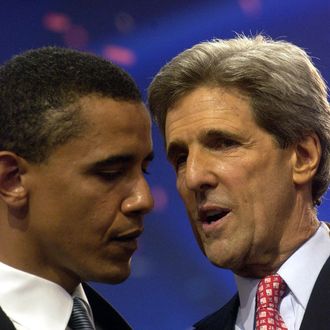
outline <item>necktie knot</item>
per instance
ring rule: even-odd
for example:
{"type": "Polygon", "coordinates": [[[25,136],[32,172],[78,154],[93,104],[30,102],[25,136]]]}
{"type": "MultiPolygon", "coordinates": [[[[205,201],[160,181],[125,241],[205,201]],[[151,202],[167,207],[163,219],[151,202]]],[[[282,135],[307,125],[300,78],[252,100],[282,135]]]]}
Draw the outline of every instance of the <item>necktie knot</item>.
{"type": "Polygon", "coordinates": [[[258,286],[256,299],[257,303],[256,310],[256,330],[265,330],[276,329],[283,330],[287,329],[279,313],[279,305],[285,293],[286,289],[286,284],[282,278],[278,274],[270,275],[261,280],[258,286]]]}
{"type": "Polygon", "coordinates": [[[263,307],[263,308],[267,307],[279,309],[278,308],[281,300],[284,295],[286,288],[286,284],[280,276],[276,274],[277,275],[270,275],[266,277],[259,282],[257,293],[257,307],[263,307]]]}
{"type": "Polygon", "coordinates": [[[73,307],[70,319],[68,324],[71,329],[74,330],[94,330],[94,326],[86,307],[84,303],[80,298],[74,296],[73,301],[73,307]]]}

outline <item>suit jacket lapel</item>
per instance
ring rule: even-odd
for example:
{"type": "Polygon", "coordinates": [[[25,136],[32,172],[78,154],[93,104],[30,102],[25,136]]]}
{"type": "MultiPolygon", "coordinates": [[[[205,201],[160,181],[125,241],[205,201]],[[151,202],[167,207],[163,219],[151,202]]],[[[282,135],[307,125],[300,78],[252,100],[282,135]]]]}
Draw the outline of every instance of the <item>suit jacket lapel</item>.
{"type": "Polygon", "coordinates": [[[324,330],[328,330],[330,326],[330,261],[330,256],[327,261],[323,267],[319,275],[312,291],[311,296],[307,305],[304,317],[301,325],[300,330],[308,330],[313,329],[324,330]]]}
{"type": "Polygon", "coordinates": [[[239,298],[237,294],[232,300],[231,308],[229,308],[228,312],[228,316],[225,322],[224,321],[223,329],[226,330],[233,330],[235,326],[237,316],[239,305],[239,298]]]}
{"type": "Polygon", "coordinates": [[[3,330],[15,330],[15,328],[13,324],[8,317],[0,307],[0,329],[3,330]]]}
{"type": "Polygon", "coordinates": [[[119,330],[133,330],[128,324],[114,308],[103,298],[94,290],[90,286],[83,282],[83,287],[89,302],[92,309],[94,319],[95,323],[97,329],[108,330],[114,329],[119,330]]]}
{"type": "Polygon", "coordinates": [[[239,298],[237,293],[226,305],[216,312],[208,316],[194,325],[194,329],[199,330],[215,330],[213,329],[222,330],[233,330],[235,325],[239,304],[239,298]]]}

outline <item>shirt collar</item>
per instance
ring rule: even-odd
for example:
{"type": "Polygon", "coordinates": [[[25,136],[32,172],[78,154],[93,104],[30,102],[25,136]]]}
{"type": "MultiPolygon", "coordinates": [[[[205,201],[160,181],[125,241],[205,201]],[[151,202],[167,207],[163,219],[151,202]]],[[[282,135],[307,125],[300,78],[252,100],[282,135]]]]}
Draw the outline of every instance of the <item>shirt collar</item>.
{"type": "Polygon", "coordinates": [[[235,280],[237,285],[240,303],[239,310],[237,317],[238,318],[236,323],[242,324],[243,328],[247,329],[251,328],[250,324],[253,324],[255,304],[255,297],[257,289],[258,284],[260,279],[242,277],[234,274],[235,280]]]}
{"type": "Polygon", "coordinates": [[[284,280],[292,293],[297,299],[305,310],[313,288],[319,274],[323,266],[330,255],[330,241],[329,228],[325,223],[321,223],[319,228],[314,235],[299,248],[279,269],[278,273],[284,280]]]}
{"type": "MultiPolygon", "coordinates": [[[[327,225],[321,222],[320,226],[314,235],[299,248],[281,267],[278,272],[285,281],[292,292],[305,309],[315,282],[324,264],[330,255],[330,240],[329,229],[327,225]]],[[[245,323],[254,315],[256,290],[260,279],[246,278],[235,275],[235,280],[237,285],[240,302],[240,305],[238,317],[240,318],[239,322],[245,323]]]]}
{"type": "MultiPolygon", "coordinates": [[[[19,324],[27,328],[37,330],[52,330],[65,329],[69,320],[71,314],[73,303],[71,295],[60,286],[52,282],[34,275],[14,268],[0,262],[0,305],[9,318],[19,324]]],[[[84,300],[89,308],[87,299],[81,284],[76,289],[74,294],[84,300]]]]}

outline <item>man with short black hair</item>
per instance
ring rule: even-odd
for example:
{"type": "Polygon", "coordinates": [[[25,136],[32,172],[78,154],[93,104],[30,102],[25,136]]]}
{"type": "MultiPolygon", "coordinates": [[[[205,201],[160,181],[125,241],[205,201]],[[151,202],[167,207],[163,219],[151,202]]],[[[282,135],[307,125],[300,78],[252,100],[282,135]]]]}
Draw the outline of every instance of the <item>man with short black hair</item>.
{"type": "Polygon", "coordinates": [[[115,65],[99,57],[78,51],[54,47],[47,47],[26,52],[11,59],[0,68],[0,283],[1,329],[35,330],[84,329],[131,329],[125,320],[91,288],[83,282],[96,281],[114,284],[122,282],[129,276],[131,257],[137,247],[137,239],[143,230],[143,215],[151,210],[154,203],[144,176],[152,155],[151,125],[150,118],[135,84],[128,74],[115,65]]]}

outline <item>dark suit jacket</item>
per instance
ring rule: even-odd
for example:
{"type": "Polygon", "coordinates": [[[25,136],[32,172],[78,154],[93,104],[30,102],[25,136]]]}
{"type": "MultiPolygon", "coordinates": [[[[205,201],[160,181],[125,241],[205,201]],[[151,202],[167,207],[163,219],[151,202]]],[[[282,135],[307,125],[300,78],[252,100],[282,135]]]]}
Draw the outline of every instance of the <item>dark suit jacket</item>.
{"type": "MultiPolygon", "coordinates": [[[[94,322],[95,320],[96,329],[105,330],[109,330],[113,329],[120,330],[130,330],[132,329],[126,322],[111,305],[106,302],[98,293],[89,286],[87,284],[83,284],[84,290],[85,292],[93,312],[94,322]]],[[[14,326],[10,320],[0,307],[0,330],[15,330],[14,326]]]]}
{"type": "MultiPolygon", "coordinates": [[[[313,288],[301,325],[300,330],[330,330],[330,256],[322,269],[313,288]]],[[[219,310],[203,319],[194,325],[196,330],[233,330],[234,328],[239,306],[239,298],[237,293],[228,303],[219,310]]]]}

